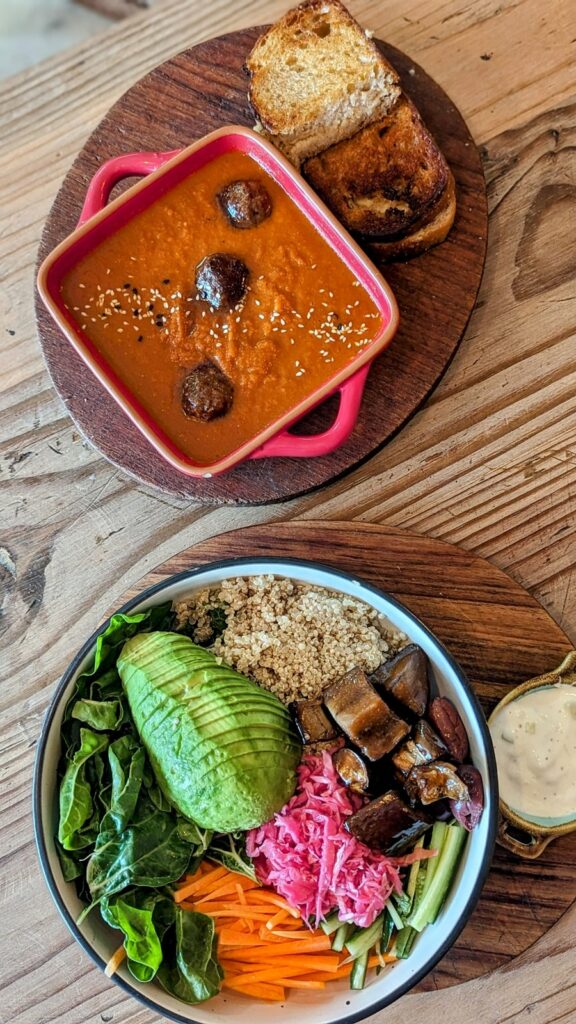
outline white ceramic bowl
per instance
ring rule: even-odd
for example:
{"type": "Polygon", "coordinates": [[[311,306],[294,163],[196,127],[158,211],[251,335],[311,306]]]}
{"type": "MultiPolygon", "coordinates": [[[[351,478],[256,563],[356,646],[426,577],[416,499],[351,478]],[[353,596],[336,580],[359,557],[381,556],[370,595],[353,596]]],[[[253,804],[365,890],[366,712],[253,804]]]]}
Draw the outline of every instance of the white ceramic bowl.
{"type": "MultiPolygon", "coordinates": [[[[497,778],[493,750],[484,715],[461,669],[431,632],[404,607],[388,595],[354,577],[311,562],[262,558],[222,561],[179,574],[147,590],[118,610],[134,611],[183,596],[233,576],[272,574],[320,585],[361,599],[384,615],[427,653],[439,693],[451,697],[468,729],[472,761],[482,773],[486,803],[481,822],[468,839],[454,884],[436,924],[427,927],[416,943],[409,958],[376,976],[360,991],[350,991],[347,980],[331,984],[320,992],[291,992],[285,1004],[267,1004],[226,991],[210,1001],[190,1007],[167,994],[158,983],[139,984],[123,966],[114,976],[114,981],[157,1013],[176,1021],[204,1024],[269,1024],[271,1016],[285,1024],[342,1024],[362,1019],[394,1001],[421,980],[450,947],[466,923],[476,903],[489,868],[494,847],[498,810],[497,778]]],[[[57,825],[57,766],[60,754],[60,729],[63,713],[78,674],[84,670],[93,655],[95,639],[104,626],[87,641],[66,670],[47,713],[37,755],[34,783],[34,813],[36,837],[41,863],[50,891],[69,929],[92,958],[102,969],[118,945],[118,934],[104,924],[97,913],[91,913],[79,927],[75,922],[84,907],[77,898],[74,886],[63,879],[54,841],[57,825]]]]}

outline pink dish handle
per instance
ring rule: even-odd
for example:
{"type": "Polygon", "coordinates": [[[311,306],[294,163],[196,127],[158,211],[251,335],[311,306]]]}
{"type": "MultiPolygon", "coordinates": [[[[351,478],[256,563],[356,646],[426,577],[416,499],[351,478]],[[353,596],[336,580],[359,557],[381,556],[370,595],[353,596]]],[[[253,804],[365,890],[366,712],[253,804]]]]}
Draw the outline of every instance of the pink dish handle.
{"type": "MultiPolygon", "coordinates": [[[[272,437],[247,458],[256,459],[271,457],[316,457],[329,454],[346,441],[356,424],[366,380],[371,366],[367,363],[337,389],[340,396],[339,408],[333,424],[324,432],[314,435],[297,435],[285,430],[272,437]]],[[[78,224],[82,225],[107,205],[112,190],[119,181],[129,177],[147,175],[157,170],[181,150],[164,152],[137,152],[110,159],[101,166],[90,182],[78,224]]]]}
{"type": "Polygon", "coordinates": [[[84,204],[78,222],[78,226],[83,224],[106,206],[109,200],[111,191],[118,182],[126,178],[136,176],[145,176],[157,170],[181,150],[174,150],[166,152],[138,152],[126,154],[109,160],[102,165],[96,173],[89,184],[84,204]]]}
{"type": "Polygon", "coordinates": [[[248,457],[254,459],[269,457],[316,457],[329,454],[346,441],[354,428],[358,416],[365,384],[370,368],[370,362],[362,367],[339,388],[340,402],[337,415],[332,425],[324,432],[314,435],[297,435],[285,430],[271,438],[248,457]]]}

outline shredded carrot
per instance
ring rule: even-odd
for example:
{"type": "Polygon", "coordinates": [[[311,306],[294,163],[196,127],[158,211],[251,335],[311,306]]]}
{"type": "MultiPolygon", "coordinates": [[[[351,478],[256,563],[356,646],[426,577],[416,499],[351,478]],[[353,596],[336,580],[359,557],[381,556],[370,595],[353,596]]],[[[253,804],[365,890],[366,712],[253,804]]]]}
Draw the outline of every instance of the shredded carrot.
{"type": "Polygon", "coordinates": [[[201,893],[208,892],[212,888],[214,883],[224,877],[229,872],[225,867],[221,866],[213,869],[199,878],[195,876],[195,880],[176,891],[174,898],[176,902],[180,902],[191,895],[197,896],[201,893]]]}
{"type": "Polygon", "coordinates": [[[235,928],[223,926],[220,930],[217,929],[220,947],[224,946],[253,947],[258,946],[263,947],[267,945],[266,939],[259,936],[258,938],[248,934],[244,931],[242,932],[235,928]]]}
{"type": "Polygon", "coordinates": [[[228,906],[223,903],[207,903],[201,907],[202,913],[207,913],[210,918],[245,918],[250,921],[268,921],[270,915],[264,909],[258,910],[252,906],[228,906]]]}
{"type": "MultiPolygon", "coordinates": [[[[302,972],[298,966],[291,967],[286,965],[277,965],[275,966],[265,966],[260,969],[252,971],[236,973],[235,978],[241,985],[270,981],[278,983],[278,978],[289,978],[293,976],[299,976],[302,972]]],[[[225,976],[229,976],[227,970],[225,976]]]]}
{"type": "MultiPolygon", "coordinates": [[[[340,959],[336,953],[332,954],[330,938],[322,933],[316,936],[305,938],[300,941],[292,940],[276,943],[271,943],[266,955],[277,956],[281,956],[286,955],[293,956],[300,953],[317,953],[329,951],[336,960],[340,959]]],[[[245,957],[258,960],[260,955],[260,950],[258,948],[253,950],[248,949],[244,955],[245,957]]]]}
{"type": "Polygon", "coordinates": [[[276,966],[278,970],[292,967],[299,968],[298,973],[302,974],[318,970],[327,973],[336,973],[339,967],[339,960],[336,955],[330,956],[326,955],[304,954],[297,956],[285,956],[280,960],[261,951],[262,956],[258,959],[245,959],[242,953],[236,950],[230,950],[220,956],[223,964],[229,964],[235,969],[241,968],[245,971],[276,966]]]}
{"type": "Polygon", "coordinates": [[[277,914],[266,923],[266,929],[271,931],[278,925],[283,923],[289,916],[288,911],[286,910],[280,910],[277,914]]]}
{"type": "MultiPolygon", "coordinates": [[[[313,976],[315,980],[329,981],[333,981],[348,977],[352,973],[353,963],[351,962],[338,967],[337,972],[314,972],[313,976]]],[[[305,977],[309,977],[308,972],[302,972],[305,977]]]]}
{"type": "Polygon", "coordinates": [[[283,1002],[285,998],[285,990],[280,986],[265,983],[255,984],[251,986],[245,986],[238,984],[237,979],[229,979],[225,978],[223,983],[225,987],[253,997],[271,1001],[283,1002]]]}
{"type": "Polygon", "coordinates": [[[300,915],[299,911],[289,905],[283,897],[269,891],[261,889],[252,889],[247,894],[247,902],[251,904],[271,903],[279,908],[287,911],[292,917],[300,919],[300,915]]]}
{"type": "Polygon", "coordinates": [[[316,980],[310,980],[294,978],[283,978],[277,982],[285,988],[304,989],[313,989],[320,990],[325,988],[325,982],[316,980]]]}
{"type": "Polygon", "coordinates": [[[108,962],[105,968],[105,975],[110,978],[114,975],[119,967],[126,957],[126,952],[122,944],[115,952],[108,962]]]}
{"type": "MultiPolygon", "coordinates": [[[[241,883],[234,880],[229,880],[215,888],[203,893],[196,897],[200,903],[201,902],[220,899],[220,897],[236,894],[243,891],[244,888],[241,883]]],[[[245,880],[252,886],[256,886],[256,883],[252,882],[248,879],[245,880]]]]}
{"type": "MultiPolygon", "coordinates": [[[[331,939],[321,929],[311,930],[297,911],[284,898],[244,876],[220,866],[203,866],[194,875],[185,877],[177,888],[173,898],[184,908],[205,913],[213,919],[218,940],[218,956],[224,972],[223,986],[238,993],[270,1001],[283,1001],[289,989],[322,990],[327,982],[349,977],[353,966],[344,953],[340,954],[331,948],[331,939]]],[[[391,963],[395,957],[375,952],[368,960],[369,967],[391,963]]],[[[109,963],[114,971],[125,954],[122,947],[109,963]]]]}

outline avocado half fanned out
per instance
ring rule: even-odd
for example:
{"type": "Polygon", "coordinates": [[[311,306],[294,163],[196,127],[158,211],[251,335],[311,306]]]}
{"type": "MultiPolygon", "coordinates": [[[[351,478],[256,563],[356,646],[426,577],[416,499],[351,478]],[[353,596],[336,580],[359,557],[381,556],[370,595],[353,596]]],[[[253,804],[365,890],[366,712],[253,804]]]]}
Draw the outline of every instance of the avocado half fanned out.
{"type": "Polygon", "coordinates": [[[154,632],[136,635],[125,643],[117,664],[136,727],[146,749],[159,784],[169,801],[184,815],[202,827],[225,833],[255,827],[270,819],[292,797],[296,783],[295,770],[301,756],[301,746],[287,709],[275,696],[227,666],[219,663],[212,653],[192,642],[187,636],[171,632],[154,632]]]}

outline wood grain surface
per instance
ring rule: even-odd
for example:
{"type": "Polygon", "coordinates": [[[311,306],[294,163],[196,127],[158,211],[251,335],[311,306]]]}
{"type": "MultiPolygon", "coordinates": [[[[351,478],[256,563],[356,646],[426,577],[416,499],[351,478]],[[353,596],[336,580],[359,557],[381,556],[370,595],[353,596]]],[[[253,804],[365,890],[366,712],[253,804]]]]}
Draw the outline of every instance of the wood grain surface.
{"type": "MultiPolygon", "coordinates": [[[[207,480],[188,477],[176,471],[161,458],[92,375],[37,297],[37,317],[40,338],[53,382],[81,433],[105,455],[138,481],[174,495],[213,504],[228,503],[255,504],[288,499],[339,477],[382,446],[420,406],[452,359],[475,303],[484,264],[487,230],[486,194],[481,159],[465,123],[449,98],[424,71],[407,56],[381,42],[382,51],[400,73],[404,89],[416,103],[450,163],[457,183],[458,203],[455,225],[444,244],[407,263],[381,267],[396,294],[400,312],[400,327],[389,349],[372,364],[357,424],[349,439],[332,454],[319,458],[249,460],[225,474],[207,480]]],[[[254,119],[247,102],[247,78],[243,65],[262,27],[209,40],[170,59],[137,83],[114,105],[83,148],[61,187],[43,232],[39,260],[49,253],[76,225],[90,179],[105,160],[131,150],[170,151],[229,123],[254,124],[254,119]],[[168,107],[170,119],[162,117],[168,107]]],[[[328,428],[336,415],[337,399],[330,399],[297,423],[294,433],[317,433],[328,428]]]]}
{"type": "MultiPolygon", "coordinates": [[[[33,293],[34,263],[45,218],[72,161],[109,108],[137,79],[188,45],[277,17],[286,7],[286,0],[213,0],[209,3],[163,0],[161,5],[116,24],[102,36],[0,84],[0,298],[2,351],[0,361],[0,582],[2,597],[0,680],[0,907],[1,1020],[22,1024],[158,1024],[158,1020],[85,966],[87,961],[56,914],[38,869],[31,828],[31,773],[40,723],[55,683],[68,660],[124,590],[157,564],[185,547],[234,528],[274,520],[348,520],[397,526],[458,544],[507,571],[541,603],[576,643],[576,417],[575,322],[576,106],[574,72],[575,9],[563,0],[387,0],[349,0],[353,12],[377,34],[415,59],[446,90],[465,117],[481,150],[488,187],[490,225],[487,264],[476,309],[454,360],[429,401],[404,430],[362,467],[321,491],[280,506],[208,509],[138,487],[82,441],[50,383],[35,332],[33,293]]],[[[420,1024],[572,1024],[576,1019],[576,912],[573,907],[541,940],[502,970],[448,990],[415,994],[377,1016],[383,1024],[405,1024],[407,1013],[420,1024]]]]}
{"type": "MultiPolygon", "coordinates": [[[[258,526],[217,536],[182,551],[148,573],[122,596],[119,605],[173,574],[216,560],[238,557],[281,556],[316,561],[356,575],[392,594],[416,614],[444,643],[463,668],[488,715],[504,694],[516,685],[557,665],[573,645],[545,610],[520,585],[490,563],[455,546],[390,527],[313,521],[258,526]]],[[[509,963],[541,937],[571,905],[576,897],[576,832],[550,845],[537,862],[521,861],[498,846],[491,871],[476,910],[452,949],[418,987],[419,991],[434,991],[477,978],[509,963]]]]}

